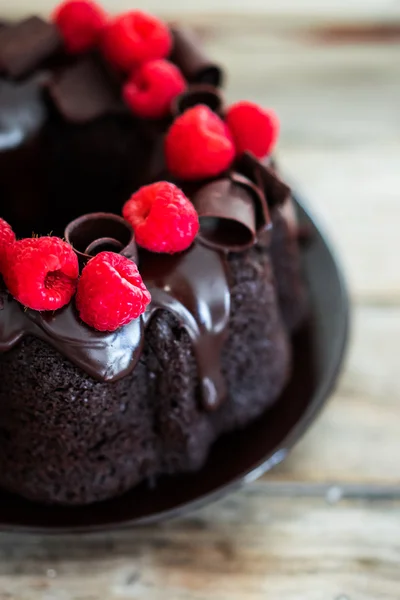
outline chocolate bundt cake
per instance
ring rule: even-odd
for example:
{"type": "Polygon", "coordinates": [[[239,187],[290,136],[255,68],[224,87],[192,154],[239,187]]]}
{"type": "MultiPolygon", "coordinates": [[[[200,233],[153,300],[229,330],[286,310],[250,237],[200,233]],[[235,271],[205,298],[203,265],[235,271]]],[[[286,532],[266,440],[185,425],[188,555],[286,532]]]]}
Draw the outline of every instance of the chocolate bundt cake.
{"type": "Polygon", "coordinates": [[[192,33],[176,25],[169,26],[137,10],[111,20],[96,4],[83,0],[68,0],[48,22],[36,17],[0,27],[0,487],[35,501],[76,505],[97,502],[123,493],[136,484],[158,476],[198,470],[203,465],[214,441],[222,434],[245,426],[277,401],[291,373],[290,334],[302,323],[308,306],[301,274],[296,225],[289,188],[282,182],[270,157],[277,131],[274,114],[245,102],[226,108],[220,90],[224,77],[221,68],[209,60],[192,33]]]}

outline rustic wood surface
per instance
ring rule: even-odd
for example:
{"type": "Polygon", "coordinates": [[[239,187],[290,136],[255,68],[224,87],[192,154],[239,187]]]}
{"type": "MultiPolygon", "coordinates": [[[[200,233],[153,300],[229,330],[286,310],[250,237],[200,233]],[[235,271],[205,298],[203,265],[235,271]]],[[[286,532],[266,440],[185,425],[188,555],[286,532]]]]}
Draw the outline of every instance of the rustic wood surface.
{"type": "MultiPolygon", "coordinates": [[[[350,351],[341,383],[326,410],[286,462],[269,475],[228,498],[184,518],[154,527],[106,535],[50,538],[0,535],[0,600],[139,600],[262,600],[397,600],[400,596],[400,365],[399,353],[400,327],[400,226],[400,2],[387,0],[319,2],[313,0],[276,2],[251,0],[245,3],[204,1],[200,4],[209,15],[192,16],[194,3],[187,2],[185,18],[199,27],[212,53],[229,67],[228,96],[234,100],[245,96],[277,108],[284,126],[278,155],[282,166],[306,197],[333,239],[346,270],[354,304],[354,324],[350,351]],[[209,14],[220,12],[232,5],[231,15],[223,23],[209,14]]],[[[175,12],[181,2],[147,1],[134,4],[175,12]]],[[[30,2],[21,0],[16,7],[7,2],[7,11],[22,12],[30,2]]],[[[43,0],[40,5],[45,8],[54,4],[43,0]]]]}

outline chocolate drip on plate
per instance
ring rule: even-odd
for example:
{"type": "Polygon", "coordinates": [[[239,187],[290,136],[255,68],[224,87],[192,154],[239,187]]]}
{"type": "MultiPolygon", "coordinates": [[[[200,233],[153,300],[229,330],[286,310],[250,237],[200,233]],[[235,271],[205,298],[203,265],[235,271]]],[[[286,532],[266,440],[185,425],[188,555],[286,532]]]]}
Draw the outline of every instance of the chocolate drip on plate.
{"type": "Polygon", "coordinates": [[[200,377],[202,402],[207,410],[214,410],[219,407],[225,398],[227,390],[221,370],[221,352],[226,339],[230,313],[230,291],[227,278],[227,269],[223,255],[196,242],[189,250],[181,254],[172,256],[144,253],[141,257],[141,275],[152,296],[152,301],[144,317],[147,324],[157,309],[166,309],[174,314],[186,329],[192,340],[200,377]]]}

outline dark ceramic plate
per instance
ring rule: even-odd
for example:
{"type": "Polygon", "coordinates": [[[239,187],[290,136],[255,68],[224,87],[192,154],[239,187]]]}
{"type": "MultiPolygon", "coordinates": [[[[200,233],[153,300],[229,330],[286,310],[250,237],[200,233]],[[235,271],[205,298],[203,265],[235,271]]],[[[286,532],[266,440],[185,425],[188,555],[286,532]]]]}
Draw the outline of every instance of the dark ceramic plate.
{"type": "Polygon", "coordinates": [[[74,508],[46,507],[0,492],[0,529],[49,533],[56,532],[93,531],[153,522],[179,515],[209,502],[258,477],[282,461],[311,424],[331,393],[338,376],[343,359],[348,334],[349,302],[341,271],[324,236],[304,205],[297,200],[300,221],[306,231],[310,230],[311,236],[303,251],[304,268],[311,302],[311,320],[293,339],[295,369],[291,381],[276,405],[250,426],[241,431],[223,437],[215,445],[204,468],[195,474],[161,478],[153,488],[147,484],[137,487],[120,498],[88,507],[74,508]]]}

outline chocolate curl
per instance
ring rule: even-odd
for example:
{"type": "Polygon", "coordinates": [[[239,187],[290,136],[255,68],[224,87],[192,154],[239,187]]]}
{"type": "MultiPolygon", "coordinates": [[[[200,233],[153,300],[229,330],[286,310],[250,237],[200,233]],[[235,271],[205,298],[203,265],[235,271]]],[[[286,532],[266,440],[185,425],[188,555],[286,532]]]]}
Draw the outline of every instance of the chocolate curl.
{"type": "Polygon", "coordinates": [[[62,39],[55,25],[47,22],[37,17],[32,17],[10,26],[5,26],[0,29],[0,70],[14,78],[25,76],[30,73],[39,65],[58,51],[62,46],[62,39]]]}
{"type": "Polygon", "coordinates": [[[204,84],[197,84],[195,85],[191,85],[188,89],[173,100],[171,108],[171,112],[175,117],[180,115],[190,108],[200,104],[208,106],[215,113],[222,117],[224,112],[224,101],[222,95],[216,87],[204,84]]]}
{"type": "Polygon", "coordinates": [[[261,188],[249,179],[241,174],[234,171],[230,175],[232,181],[246,188],[252,198],[255,212],[257,236],[263,235],[263,240],[265,241],[271,237],[269,235],[272,228],[272,222],[269,209],[265,199],[265,196],[261,188]]]}
{"type": "Polygon", "coordinates": [[[86,123],[108,114],[119,113],[123,114],[126,110],[121,99],[118,83],[107,70],[105,66],[97,56],[90,56],[82,59],[74,65],[66,67],[54,75],[47,85],[50,97],[65,120],[74,123],[86,123]]]}
{"type": "Polygon", "coordinates": [[[223,81],[223,73],[220,67],[209,59],[203,50],[202,45],[193,31],[189,29],[173,25],[171,28],[174,44],[171,59],[181,70],[186,79],[191,83],[196,83],[209,84],[216,87],[221,86],[223,81]]]}
{"type": "Polygon", "coordinates": [[[262,163],[250,152],[244,152],[240,158],[236,162],[235,166],[237,171],[244,175],[258,186],[264,193],[267,205],[271,208],[282,205],[291,194],[291,190],[278,176],[272,167],[262,163]]]}
{"type": "Polygon", "coordinates": [[[234,181],[230,178],[223,178],[207,184],[198,190],[193,197],[193,203],[199,215],[200,229],[198,237],[203,244],[216,249],[227,251],[242,251],[252,246],[256,240],[256,220],[253,200],[248,188],[238,181],[234,181]]]}
{"type": "Polygon", "coordinates": [[[65,238],[68,243],[72,245],[78,256],[81,267],[94,256],[103,251],[109,251],[118,253],[138,263],[138,257],[137,248],[132,228],[122,217],[109,213],[90,213],[82,216],[69,223],[65,230],[65,238]]]}

